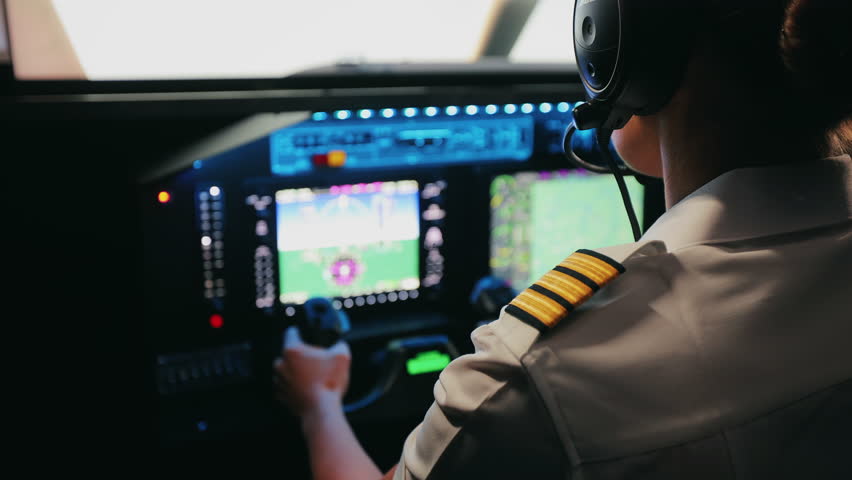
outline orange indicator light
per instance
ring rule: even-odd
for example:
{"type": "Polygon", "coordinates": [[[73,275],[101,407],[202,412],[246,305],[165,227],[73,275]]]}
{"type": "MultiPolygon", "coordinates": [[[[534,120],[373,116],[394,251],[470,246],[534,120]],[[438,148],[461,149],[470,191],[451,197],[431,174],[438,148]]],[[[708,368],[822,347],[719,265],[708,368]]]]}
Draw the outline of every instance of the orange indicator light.
{"type": "Polygon", "coordinates": [[[334,168],[338,168],[344,166],[347,158],[347,155],[345,151],[335,150],[328,153],[328,166],[334,168]]]}
{"type": "Polygon", "coordinates": [[[327,154],[316,154],[311,157],[312,164],[316,167],[329,168],[339,168],[344,166],[347,158],[347,155],[345,151],[337,150],[328,152],[327,154]]]}

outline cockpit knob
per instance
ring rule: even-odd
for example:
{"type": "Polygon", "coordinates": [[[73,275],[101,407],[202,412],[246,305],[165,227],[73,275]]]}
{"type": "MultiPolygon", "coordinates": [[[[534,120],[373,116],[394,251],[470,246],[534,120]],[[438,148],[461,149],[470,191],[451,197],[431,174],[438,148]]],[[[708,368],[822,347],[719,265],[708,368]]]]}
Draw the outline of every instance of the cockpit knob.
{"type": "Polygon", "coordinates": [[[348,317],[344,311],[336,309],[328,299],[323,297],[316,297],[308,300],[304,305],[304,317],[297,322],[300,335],[304,342],[319,347],[327,348],[338,342],[350,329],[350,323],[348,317]]]}
{"type": "Polygon", "coordinates": [[[486,276],[478,281],[473,290],[470,297],[470,302],[477,313],[487,320],[492,320],[498,317],[502,308],[514,299],[518,294],[506,280],[493,276],[486,276]]]}

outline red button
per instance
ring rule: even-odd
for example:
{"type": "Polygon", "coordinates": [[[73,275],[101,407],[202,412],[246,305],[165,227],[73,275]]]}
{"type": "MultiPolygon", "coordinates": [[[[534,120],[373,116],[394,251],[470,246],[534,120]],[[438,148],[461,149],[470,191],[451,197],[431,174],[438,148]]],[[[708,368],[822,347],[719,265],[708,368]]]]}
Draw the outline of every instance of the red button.
{"type": "Polygon", "coordinates": [[[328,154],[316,154],[311,157],[312,163],[315,167],[328,167],[328,154]]]}

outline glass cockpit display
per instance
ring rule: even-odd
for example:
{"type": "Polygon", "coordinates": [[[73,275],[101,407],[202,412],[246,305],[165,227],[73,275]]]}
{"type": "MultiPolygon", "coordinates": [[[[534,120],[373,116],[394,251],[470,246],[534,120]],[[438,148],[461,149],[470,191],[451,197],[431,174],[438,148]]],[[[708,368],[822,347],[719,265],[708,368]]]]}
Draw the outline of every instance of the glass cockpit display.
{"type": "MultiPolygon", "coordinates": [[[[581,170],[562,170],[554,172],[524,172],[496,177],[491,184],[491,247],[490,264],[493,274],[508,281],[516,290],[523,290],[577,249],[586,248],[591,249],[633,242],[632,233],[617,186],[611,175],[600,175],[581,170]]],[[[625,177],[638,219],[643,217],[644,187],[633,177],[625,177]]]]}
{"type": "Polygon", "coordinates": [[[396,181],[333,186],[325,189],[300,188],[277,191],[275,197],[277,212],[277,244],[279,267],[280,302],[284,304],[300,304],[315,296],[346,298],[385,293],[414,291],[420,287],[420,221],[419,190],[417,181],[396,181]]]}

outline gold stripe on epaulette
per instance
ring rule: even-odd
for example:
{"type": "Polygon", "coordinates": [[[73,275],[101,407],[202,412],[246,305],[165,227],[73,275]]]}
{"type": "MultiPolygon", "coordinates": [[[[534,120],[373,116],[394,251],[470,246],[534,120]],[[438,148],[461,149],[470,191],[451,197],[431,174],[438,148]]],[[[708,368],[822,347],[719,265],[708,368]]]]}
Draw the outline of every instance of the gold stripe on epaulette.
{"type": "Polygon", "coordinates": [[[588,250],[578,250],[545,275],[534,284],[519,295],[506,307],[506,311],[521,320],[543,330],[554,327],[574,309],[584,303],[597,291],[626,270],[621,264],[602,254],[588,250]]]}
{"type": "Polygon", "coordinates": [[[604,262],[588,255],[581,253],[575,253],[560,264],[560,265],[584,275],[599,285],[606,282],[611,278],[618,275],[617,270],[604,262]]]}
{"type": "Polygon", "coordinates": [[[572,304],[576,305],[581,304],[586,300],[594,293],[591,287],[577,281],[571,277],[566,278],[566,274],[554,270],[548,272],[536,283],[558,294],[572,304]]]}
{"type": "Polygon", "coordinates": [[[564,308],[553,300],[537,292],[527,289],[510,303],[519,307],[535,316],[537,318],[545,320],[546,319],[557,318],[565,312],[564,308]]]}

